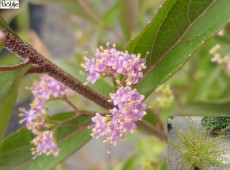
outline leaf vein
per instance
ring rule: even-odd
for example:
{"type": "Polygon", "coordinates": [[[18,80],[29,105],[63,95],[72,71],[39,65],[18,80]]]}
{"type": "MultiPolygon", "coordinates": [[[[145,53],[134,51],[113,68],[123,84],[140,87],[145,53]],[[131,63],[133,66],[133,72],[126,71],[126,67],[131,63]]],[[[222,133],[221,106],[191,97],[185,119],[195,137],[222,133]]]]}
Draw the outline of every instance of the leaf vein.
{"type": "Polygon", "coordinates": [[[194,24],[194,22],[195,24],[197,20],[198,21],[203,15],[214,3],[215,2],[217,1],[215,0],[211,2],[204,10],[195,20],[191,22],[185,30],[183,34],[181,34],[181,35],[175,43],[175,44],[170,47],[166,52],[162,54],[156,62],[152,65],[151,66],[145,73],[143,77],[139,82],[140,83],[136,84],[135,88],[139,88],[138,87],[148,74],[163,60],[167,55],[168,54],[179,44],[181,40],[186,34],[194,24]]]}

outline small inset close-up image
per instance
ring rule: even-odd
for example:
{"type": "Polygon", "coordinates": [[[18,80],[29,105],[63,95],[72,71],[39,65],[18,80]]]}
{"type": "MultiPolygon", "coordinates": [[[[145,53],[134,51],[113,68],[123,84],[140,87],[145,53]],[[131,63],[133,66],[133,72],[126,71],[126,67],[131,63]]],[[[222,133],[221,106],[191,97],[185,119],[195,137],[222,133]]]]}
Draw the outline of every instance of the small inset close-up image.
{"type": "Polygon", "coordinates": [[[230,170],[230,117],[177,117],[169,117],[168,124],[168,160],[169,170],[230,170]]]}

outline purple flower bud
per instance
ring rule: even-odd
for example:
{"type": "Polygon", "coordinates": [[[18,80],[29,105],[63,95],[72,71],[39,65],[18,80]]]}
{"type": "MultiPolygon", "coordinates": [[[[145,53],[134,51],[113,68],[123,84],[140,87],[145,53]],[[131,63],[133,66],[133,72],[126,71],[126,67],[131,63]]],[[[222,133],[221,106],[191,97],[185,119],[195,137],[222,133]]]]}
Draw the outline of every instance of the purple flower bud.
{"type": "Polygon", "coordinates": [[[59,152],[60,150],[56,145],[53,140],[53,133],[50,131],[43,131],[45,130],[43,129],[48,127],[48,125],[45,120],[45,119],[47,115],[47,111],[45,105],[46,100],[48,100],[52,97],[56,98],[60,96],[63,96],[67,94],[67,87],[50,77],[46,76],[43,76],[40,81],[36,82],[31,89],[33,94],[34,98],[33,102],[30,105],[30,110],[21,109],[19,110],[23,113],[19,115],[23,117],[24,117],[20,122],[20,123],[25,122],[26,124],[27,129],[31,130],[36,136],[36,137],[32,142],[32,143],[37,146],[33,149],[34,158],[42,154],[47,154],[47,155],[51,154],[56,156],[59,152]]]}
{"type": "Polygon", "coordinates": [[[121,74],[127,77],[126,83],[129,85],[138,83],[139,79],[143,77],[143,73],[142,75],[141,70],[146,68],[145,63],[145,59],[140,59],[140,55],[132,54],[128,54],[128,52],[123,52],[116,50],[115,45],[111,48],[110,47],[108,43],[107,46],[107,50],[102,47],[99,48],[96,53],[96,57],[90,60],[86,57],[85,56],[86,62],[82,65],[87,73],[88,78],[87,80],[92,83],[95,83],[97,79],[98,79],[103,75],[121,74]]]}
{"type": "Polygon", "coordinates": [[[131,87],[127,86],[128,87],[120,87],[115,94],[111,94],[111,98],[115,106],[111,111],[112,117],[108,118],[104,117],[97,113],[95,117],[91,118],[95,125],[93,129],[92,136],[95,138],[106,135],[106,138],[104,142],[108,143],[110,145],[116,145],[118,140],[121,138],[125,137],[125,134],[133,131],[136,127],[136,122],[142,119],[142,117],[146,114],[145,110],[147,109],[147,105],[143,103],[144,97],[143,95],[139,94],[136,90],[132,90],[131,87]]]}
{"type": "Polygon", "coordinates": [[[43,132],[39,132],[36,137],[31,143],[35,145],[35,148],[32,148],[32,152],[34,156],[33,159],[34,159],[38,156],[42,154],[51,155],[57,156],[59,154],[60,150],[54,142],[53,135],[52,131],[45,131],[43,132]]]}
{"type": "Polygon", "coordinates": [[[32,92],[35,97],[36,98],[40,98],[44,100],[46,100],[50,99],[51,96],[56,97],[65,95],[67,92],[67,87],[63,85],[63,84],[48,76],[43,76],[39,82],[35,83],[32,89],[32,92]]]}

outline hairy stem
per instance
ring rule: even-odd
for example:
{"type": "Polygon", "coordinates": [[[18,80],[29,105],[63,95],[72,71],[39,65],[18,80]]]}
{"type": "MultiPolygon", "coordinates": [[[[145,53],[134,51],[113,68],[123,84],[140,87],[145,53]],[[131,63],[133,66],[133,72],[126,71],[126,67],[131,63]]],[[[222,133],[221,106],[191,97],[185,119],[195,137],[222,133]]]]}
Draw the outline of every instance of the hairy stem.
{"type": "Polygon", "coordinates": [[[86,86],[80,81],[69,74],[53,63],[36,51],[30,44],[26,43],[16,35],[10,32],[9,32],[2,28],[0,28],[0,32],[1,31],[5,34],[6,40],[4,46],[6,48],[10,51],[14,53],[21,58],[25,60],[30,60],[32,64],[36,64],[40,66],[42,72],[44,72],[58,81],[62,82],[65,85],[74,90],[85,97],[93,101],[99,105],[107,109],[109,109],[113,108],[113,104],[110,102],[108,102],[108,99],[92,89],[87,86],[86,86]]]}
{"type": "MultiPolygon", "coordinates": [[[[0,33],[3,32],[6,38],[4,46],[5,48],[14,53],[19,57],[25,61],[29,60],[32,65],[36,65],[39,70],[39,72],[45,73],[52,77],[58,81],[59,81],[68,87],[74,90],[80,94],[93,101],[99,105],[107,109],[111,109],[114,107],[113,103],[108,101],[108,99],[92,89],[87,86],[86,86],[80,81],[69,74],[53,63],[39,53],[29,44],[25,42],[20,38],[16,35],[10,32],[9,32],[2,28],[0,28],[0,33]]],[[[138,121],[137,125],[151,134],[155,135],[157,137],[162,140],[166,141],[167,139],[167,135],[165,134],[160,130],[152,126],[147,122],[143,121],[138,121]]],[[[85,114],[81,114],[79,115],[83,115],[87,116],[85,114]]]]}

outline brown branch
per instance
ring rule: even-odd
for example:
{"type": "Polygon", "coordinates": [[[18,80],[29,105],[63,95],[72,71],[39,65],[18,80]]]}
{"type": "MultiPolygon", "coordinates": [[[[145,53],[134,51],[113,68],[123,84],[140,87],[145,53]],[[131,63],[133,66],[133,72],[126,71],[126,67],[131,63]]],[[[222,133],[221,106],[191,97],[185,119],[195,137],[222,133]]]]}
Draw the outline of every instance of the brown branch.
{"type": "Polygon", "coordinates": [[[147,122],[143,120],[142,120],[140,121],[139,121],[136,123],[138,127],[139,127],[146,131],[146,132],[159,138],[160,140],[167,141],[167,136],[164,131],[161,131],[147,122]]]}
{"type": "Polygon", "coordinates": [[[21,62],[21,63],[9,66],[0,66],[0,71],[8,71],[17,70],[26,66],[30,64],[31,63],[29,59],[26,59],[21,62]]]}
{"type": "Polygon", "coordinates": [[[92,125],[92,123],[87,123],[89,124],[84,125],[72,132],[67,135],[62,139],[59,141],[58,140],[58,145],[59,145],[66,140],[71,137],[83,130],[88,128],[88,127],[92,125]]]}
{"type": "Polygon", "coordinates": [[[80,81],[69,74],[53,63],[36,51],[30,44],[26,43],[20,38],[16,35],[10,32],[9,32],[2,28],[0,28],[0,32],[4,32],[6,39],[4,46],[5,48],[14,53],[21,58],[25,60],[28,59],[30,60],[32,64],[36,64],[40,66],[42,71],[57,80],[61,82],[68,87],[74,90],[85,97],[93,101],[99,105],[107,109],[109,109],[113,108],[113,103],[109,102],[107,98],[89,87],[85,85],[80,81]]]}
{"type": "Polygon", "coordinates": [[[95,114],[87,113],[80,113],[82,114],[77,114],[63,121],[58,122],[56,127],[53,129],[57,129],[62,125],[68,123],[80,117],[93,117],[94,115],[95,114]]]}
{"type": "Polygon", "coordinates": [[[114,38],[115,36],[118,40],[123,41],[123,38],[120,34],[110,27],[106,25],[105,27],[108,31],[109,32],[113,35],[114,35],[114,38]]]}
{"type": "Polygon", "coordinates": [[[37,67],[34,67],[26,72],[25,75],[31,74],[35,74],[40,73],[38,74],[44,73],[44,72],[40,66],[35,66],[37,67]]]}

